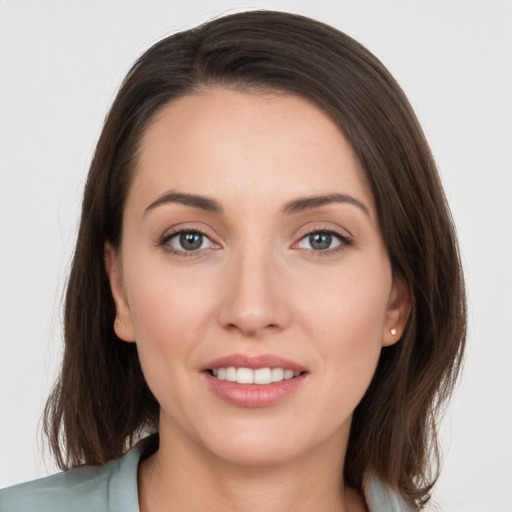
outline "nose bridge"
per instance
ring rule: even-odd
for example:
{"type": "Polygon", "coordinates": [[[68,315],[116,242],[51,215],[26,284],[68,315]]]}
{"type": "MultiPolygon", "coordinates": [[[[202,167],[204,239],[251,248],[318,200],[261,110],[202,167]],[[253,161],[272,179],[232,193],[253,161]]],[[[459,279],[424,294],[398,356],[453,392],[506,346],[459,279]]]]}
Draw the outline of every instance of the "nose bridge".
{"type": "Polygon", "coordinates": [[[277,330],[284,327],[288,321],[289,316],[282,291],[282,273],[279,272],[275,253],[267,240],[267,243],[254,244],[250,243],[243,244],[232,252],[229,259],[226,278],[226,288],[220,314],[220,320],[223,325],[230,328],[235,328],[249,335],[254,335],[261,331],[270,329],[277,330]]]}

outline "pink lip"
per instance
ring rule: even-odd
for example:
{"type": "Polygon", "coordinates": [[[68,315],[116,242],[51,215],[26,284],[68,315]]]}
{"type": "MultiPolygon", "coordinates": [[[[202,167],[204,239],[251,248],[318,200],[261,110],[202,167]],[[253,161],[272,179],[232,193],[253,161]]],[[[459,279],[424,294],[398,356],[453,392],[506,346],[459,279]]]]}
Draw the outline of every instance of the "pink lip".
{"type": "Polygon", "coordinates": [[[309,376],[305,367],[292,361],[274,355],[248,356],[241,354],[234,354],[209,362],[201,371],[213,393],[225,401],[235,406],[249,408],[259,408],[273,405],[287,397],[300,388],[309,376]],[[242,367],[254,369],[269,367],[287,369],[296,372],[302,372],[299,376],[279,382],[264,385],[250,384],[243,384],[217,379],[208,370],[228,367],[242,367]]]}
{"type": "Polygon", "coordinates": [[[252,356],[241,354],[233,354],[228,356],[217,359],[206,364],[202,369],[203,371],[220,368],[235,367],[237,368],[242,367],[253,369],[266,368],[280,368],[292,370],[295,372],[304,372],[308,370],[305,367],[293,361],[271,354],[265,354],[257,356],[252,356]]]}

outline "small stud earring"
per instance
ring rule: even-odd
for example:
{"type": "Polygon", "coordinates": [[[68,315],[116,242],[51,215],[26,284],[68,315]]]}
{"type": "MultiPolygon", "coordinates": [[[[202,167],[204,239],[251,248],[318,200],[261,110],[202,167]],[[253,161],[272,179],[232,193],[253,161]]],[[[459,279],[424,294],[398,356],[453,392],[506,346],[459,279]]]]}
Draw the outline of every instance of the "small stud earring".
{"type": "Polygon", "coordinates": [[[389,330],[391,331],[390,332],[392,336],[395,336],[397,334],[397,330],[394,328],[393,328],[389,330]]]}

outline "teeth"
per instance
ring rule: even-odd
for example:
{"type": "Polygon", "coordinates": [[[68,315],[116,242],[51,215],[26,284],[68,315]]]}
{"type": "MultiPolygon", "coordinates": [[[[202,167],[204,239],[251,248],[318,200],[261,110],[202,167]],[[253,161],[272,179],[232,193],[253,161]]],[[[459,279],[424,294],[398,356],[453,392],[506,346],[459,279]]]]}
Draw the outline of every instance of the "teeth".
{"type": "Polygon", "coordinates": [[[254,370],[254,381],[253,379],[254,384],[268,384],[272,382],[272,378],[271,369],[269,368],[261,368],[263,369],[258,369],[254,370]]]}
{"type": "Polygon", "coordinates": [[[237,378],[237,372],[236,368],[232,367],[228,367],[226,370],[226,380],[233,382],[236,382],[237,378]]]}
{"type": "Polygon", "coordinates": [[[254,371],[248,368],[238,368],[236,371],[236,382],[242,384],[253,384],[254,380],[254,371]]]}
{"type": "Polygon", "coordinates": [[[285,380],[290,379],[294,377],[294,372],[291,370],[285,370],[284,373],[284,378],[285,380]]]}
{"type": "Polygon", "coordinates": [[[281,368],[274,368],[271,370],[271,374],[272,382],[278,382],[284,379],[284,375],[285,371],[281,368]]]}
{"type": "Polygon", "coordinates": [[[256,384],[263,385],[290,379],[299,376],[301,372],[295,372],[292,370],[280,368],[262,368],[254,370],[249,368],[243,368],[228,367],[226,368],[219,368],[212,370],[214,376],[221,380],[226,380],[232,382],[236,382],[240,384],[256,384]]]}

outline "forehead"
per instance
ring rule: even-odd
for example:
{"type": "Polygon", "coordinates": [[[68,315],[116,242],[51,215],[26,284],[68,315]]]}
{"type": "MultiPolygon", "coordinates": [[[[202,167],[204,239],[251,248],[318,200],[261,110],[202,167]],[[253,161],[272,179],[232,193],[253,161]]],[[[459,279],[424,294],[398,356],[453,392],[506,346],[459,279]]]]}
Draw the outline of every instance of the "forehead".
{"type": "Polygon", "coordinates": [[[132,188],[138,195],[155,196],[170,188],[222,197],[229,193],[230,199],[249,201],[253,196],[256,202],[265,198],[267,203],[280,190],[282,201],[298,196],[323,194],[335,191],[355,194],[365,200],[373,209],[373,201],[363,170],[350,145],[336,124],[319,107],[300,97],[275,93],[249,93],[223,89],[213,89],[200,94],[188,95],[172,101],[160,110],[146,130],[142,139],[132,188]]]}

